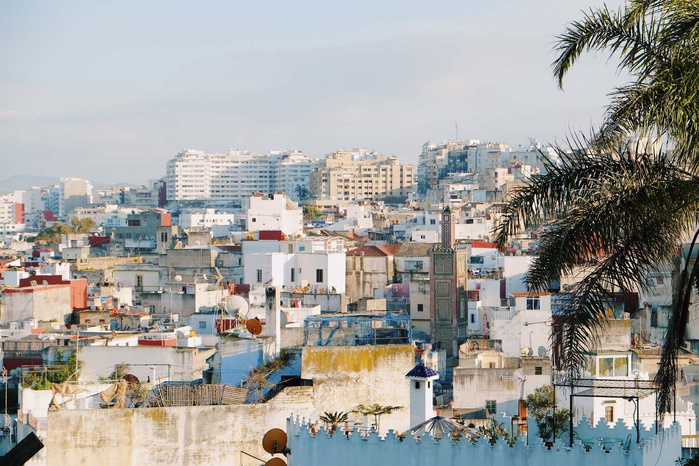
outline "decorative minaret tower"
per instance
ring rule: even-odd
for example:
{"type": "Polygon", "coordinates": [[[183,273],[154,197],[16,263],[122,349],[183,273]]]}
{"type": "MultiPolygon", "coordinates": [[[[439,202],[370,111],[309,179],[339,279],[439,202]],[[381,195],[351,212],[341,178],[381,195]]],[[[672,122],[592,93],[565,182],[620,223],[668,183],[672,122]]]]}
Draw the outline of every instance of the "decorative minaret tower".
{"type": "Polygon", "coordinates": [[[466,284],[468,275],[467,262],[468,249],[456,246],[456,221],[455,214],[448,205],[441,214],[441,242],[430,248],[430,327],[432,343],[441,349],[445,349],[448,357],[458,356],[458,345],[465,341],[467,333],[466,300],[466,284]]]}
{"type": "Polygon", "coordinates": [[[410,380],[410,424],[411,428],[415,427],[429,419],[433,418],[436,414],[433,408],[433,380],[438,379],[438,373],[420,363],[406,374],[406,378],[410,380]]]}

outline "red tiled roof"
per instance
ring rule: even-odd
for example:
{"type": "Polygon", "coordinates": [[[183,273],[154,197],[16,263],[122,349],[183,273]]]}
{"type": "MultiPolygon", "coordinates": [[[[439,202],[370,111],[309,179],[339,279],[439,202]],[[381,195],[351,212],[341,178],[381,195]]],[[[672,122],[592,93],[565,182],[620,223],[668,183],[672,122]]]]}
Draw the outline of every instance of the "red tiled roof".
{"type": "Polygon", "coordinates": [[[490,242],[475,240],[471,242],[472,249],[473,248],[482,248],[493,249],[497,249],[497,244],[493,242],[490,242]]]}
{"type": "Polygon", "coordinates": [[[348,251],[345,255],[352,256],[359,256],[361,255],[373,257],[380,257],[389,255],[387,252],[375,246],[364,246],[348,251]]]}

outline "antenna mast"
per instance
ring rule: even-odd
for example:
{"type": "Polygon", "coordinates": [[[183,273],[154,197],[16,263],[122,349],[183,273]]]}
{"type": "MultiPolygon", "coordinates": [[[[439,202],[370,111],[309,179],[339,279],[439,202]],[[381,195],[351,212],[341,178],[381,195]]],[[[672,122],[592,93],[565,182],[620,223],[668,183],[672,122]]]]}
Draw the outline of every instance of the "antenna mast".
{"type": "Polygon", "coordinates": [[[455,120],[455,141],[458,141],[458,122],[459,121],[455,120]]]}

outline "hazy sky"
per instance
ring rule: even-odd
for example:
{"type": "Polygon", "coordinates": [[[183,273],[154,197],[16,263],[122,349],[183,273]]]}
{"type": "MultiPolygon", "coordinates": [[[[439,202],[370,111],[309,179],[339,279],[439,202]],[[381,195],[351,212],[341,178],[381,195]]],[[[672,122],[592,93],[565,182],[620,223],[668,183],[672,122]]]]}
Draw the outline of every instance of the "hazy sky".
{"type": "Polygon", "coordinates": [[[361,146],[400,157],[403,162],[416,163],[423,142],[455,137],[454,121],[458,121],[459,137],[521,144],[531,137],[551,143],[572,127],[585,130],[598,122],[612,86],[619,81],[614,64],[604,56],[587,56],[570,74],[563,91],[558,90],[550,74],[554,38],[568,22],[581,18],[581,10],[603,2],[598,0],[318,1],[92,1],[45,2],[22,0],[0,2],[0,179],[17,174],[76,176],[103,182],[140,182],[165,175],[165,162],[185,146],[215,153],[237,148],[261,152],[282,148],[299,149],[316,158],[337,149],[361,146]]]}

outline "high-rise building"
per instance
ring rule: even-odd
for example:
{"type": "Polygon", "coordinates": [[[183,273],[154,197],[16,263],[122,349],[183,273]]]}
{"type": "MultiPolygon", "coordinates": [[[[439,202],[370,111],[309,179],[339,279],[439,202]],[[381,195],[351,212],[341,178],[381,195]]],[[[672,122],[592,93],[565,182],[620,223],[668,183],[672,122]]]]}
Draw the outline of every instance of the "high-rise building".
{"type": "Polygon", "coordinates": [[[270,190],[276,192],[283,192],[292,199],[296,201],[302,200],[310,195],[309,186],[309,180],[310,174],[316,167],[317,161],[309,157],[301,151],[295,150],[291,151],[286,150],[282,151],[270,151],[269,155],[270,159],[270,190]]]}
{"type": "Polygon", "coordinates": [[[300,151],[274,151],[267,155],[253,154],[248,151],[232,150],[225,154],[207,154],[201,151],[186,149],[167,162],[165,183],[168,201],[184,202],[191,201],[200,201],[217,204],[221,204],[233,201],[241,201],[256,193],[268,193],[272,191],[282,191],[291,197],[295,196],[297,184],[308,190],[308,173],[314,168],[315,162],[300,151]]]}
{"type": "Polygon", "coordinates": [[[381,201],[391,197],[398,198],[406,198],[410,193],[414,192],[416,183],[413,165],[404,165],[399,163],[397,157],[391,157],[375,152],[367,153],[365,149],[355,149],[351,151],[341,150],[328,155],[320,162],[318,167],[310,176],[310,187],[311,195],[317,199],[324,200],[354,200],[381,201]]]}

